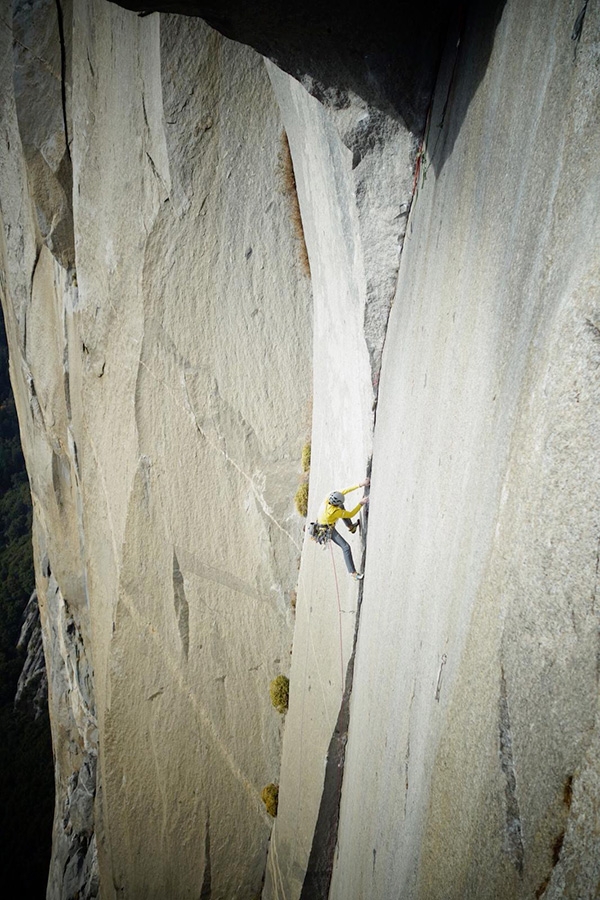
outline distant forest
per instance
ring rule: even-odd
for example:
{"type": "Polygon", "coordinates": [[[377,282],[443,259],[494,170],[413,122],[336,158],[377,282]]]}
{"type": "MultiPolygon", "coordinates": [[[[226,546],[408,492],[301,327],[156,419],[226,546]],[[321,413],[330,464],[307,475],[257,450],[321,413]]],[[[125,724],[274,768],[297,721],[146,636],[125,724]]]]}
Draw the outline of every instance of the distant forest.
{"type": "Polygon", "coordinates": [[[34,588],[34,577],[31,538],[31,497],[21,449],[17,419],[8,373],[8,355],[4,323],[0,315],[0,845],[6,871],[2,872],[2,884],[14,884],[14,896],[33,900],[45,898],[50,857],[54,796],[53,760],[47,707],[36,720],[33,702],[34,686],[23,694],[19,703],[15,706],[17,684],[25,659],[25,650],[17,651],[24,610],[34,588]]]}

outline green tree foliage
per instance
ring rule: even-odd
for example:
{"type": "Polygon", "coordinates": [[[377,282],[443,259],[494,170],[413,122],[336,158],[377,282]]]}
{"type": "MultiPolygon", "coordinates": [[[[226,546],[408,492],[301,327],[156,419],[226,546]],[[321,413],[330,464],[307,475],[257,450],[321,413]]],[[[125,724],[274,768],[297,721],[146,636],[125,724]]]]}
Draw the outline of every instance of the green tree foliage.
{"type": "Polygon", "coordinates": [[[51,834],[54,799],[53,765],[48,712],[35,718],[31,693],[26,691],[16,708],[14,701],[18,681],[26,653],[17,650],[24,609],[34,588],[34,580],[31,538],[31,499],[21,448],[16,414],[8,373],[8,356],[3,323],[0,323],[0,801],[0,842],[3,858],[9,862],[10,870],[4,873],[7,878],[11,873],[18,878],[20,896],[44,897],[51,847],[51,834]]]}

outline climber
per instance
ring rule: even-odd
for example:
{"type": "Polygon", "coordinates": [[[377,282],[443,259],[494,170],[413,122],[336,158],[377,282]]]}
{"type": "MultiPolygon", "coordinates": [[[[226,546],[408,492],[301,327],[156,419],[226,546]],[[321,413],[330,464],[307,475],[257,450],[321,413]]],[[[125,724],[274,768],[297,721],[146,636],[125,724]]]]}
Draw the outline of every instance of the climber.
{"type": "Polygon", "coordinates": [[[355,568],[350,546],[346,540],[338,533],[335,527],[335,523],[338,519],[342,519],[350,531],[354,534],[360,522],[352,523],[351,518],[358,513],[363,505],[368,503],[368,496],[362,498],[352,510],[347,511],[344,506],[344,495],[369,485],[371,480],[367,479],[361,483],[341,491],[334,491],[325,498],[319,510],[317,521],[318,525],[329,526],[329,533],[328,537],[342,549],[348,571],[355,580],[362,580],[364,573],[357,573],[355,568]]]}

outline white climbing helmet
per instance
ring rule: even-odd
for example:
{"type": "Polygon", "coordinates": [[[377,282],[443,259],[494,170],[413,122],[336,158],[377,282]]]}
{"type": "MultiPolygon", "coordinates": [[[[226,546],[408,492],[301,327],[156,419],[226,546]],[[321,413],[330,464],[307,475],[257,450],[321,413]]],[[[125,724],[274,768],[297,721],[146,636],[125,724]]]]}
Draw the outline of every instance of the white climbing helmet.
{"type": "Polygon", "coordinates": [[[342,508],[344,507],[344,495],[338,491],[334,491],[329,495],[328,500],[331,505],[342,508]]]}

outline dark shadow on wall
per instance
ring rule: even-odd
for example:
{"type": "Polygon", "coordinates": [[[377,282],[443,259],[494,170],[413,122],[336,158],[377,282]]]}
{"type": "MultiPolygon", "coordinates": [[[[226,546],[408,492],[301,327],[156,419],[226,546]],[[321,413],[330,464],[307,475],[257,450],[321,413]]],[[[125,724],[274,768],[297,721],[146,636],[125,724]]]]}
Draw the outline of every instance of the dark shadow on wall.
{"type": "Polygon", "coordinates": [[[422,134],[447,34],[464,13],[465,0],[429,0],[425,5],[409,0],[399,0],[391,6],[387,0],[372,0],[368,3],[351,0],[307,0],[297,3],[283,3],[278,0],[180,0],[118,0],[118,4],[145,16],[157,11],[200,17],[226,37],[250,46],[302,82],[313,95],[328,108],[339,109],[349,105],[349,92],[356,93],[375,109],[402,120],[414,134],[422,134]]]}
{"type": "Polygon", "coordinates": [[[30,490],[22,453],[16,412],[8,372],[8,351],[3,316],[0,310],[0,844],[5,865],[3,871],[6,897],[6,887],[11,881],[18,886],[13,895],[25,898],[41,898],[45,896],[50,862],[54,805],[54,774],[45,671],[36,666],[23,672],[28,660],[27,649],[34,630],[41,646],[38,613],[37,624],[27,617],[28,627],[22,629],[25,611],[38,606],[35,595],[28,604],[35,585],[31,537],[32,517],[30,490]],[[27,638],[23,644],[19,635],[27,638]]]}
{"type": "Polygon", "coordinates": [[[494,45],[495,35],[502,16],[506,0],[472,0],[472,2],[463,4],[454,21],[449,24],[445,48],[442,55],[431,108],[429,112],[425,138],[427,165],[431,164],[438,175],[441,171],[446,161],[451,155],[472,100],[487,70],[494,45]]]}

